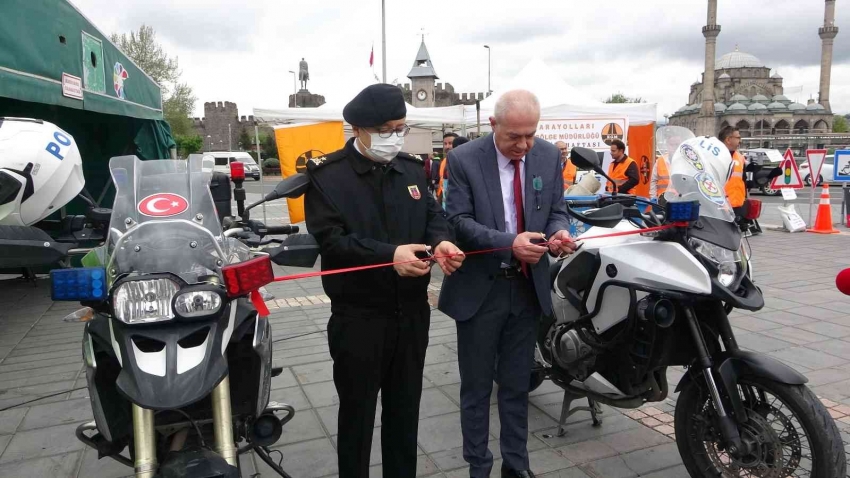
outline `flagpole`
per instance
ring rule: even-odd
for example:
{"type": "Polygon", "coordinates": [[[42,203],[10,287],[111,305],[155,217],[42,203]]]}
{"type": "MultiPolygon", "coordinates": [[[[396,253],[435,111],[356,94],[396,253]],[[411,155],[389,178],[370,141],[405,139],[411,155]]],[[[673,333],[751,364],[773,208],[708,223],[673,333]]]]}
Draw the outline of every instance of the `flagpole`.
{"type": "Polygon", "coordinates": [[[386,38],[385,15],[385,0],[382,0],[382,79],[383,83],[386,83],[386,38]]]}

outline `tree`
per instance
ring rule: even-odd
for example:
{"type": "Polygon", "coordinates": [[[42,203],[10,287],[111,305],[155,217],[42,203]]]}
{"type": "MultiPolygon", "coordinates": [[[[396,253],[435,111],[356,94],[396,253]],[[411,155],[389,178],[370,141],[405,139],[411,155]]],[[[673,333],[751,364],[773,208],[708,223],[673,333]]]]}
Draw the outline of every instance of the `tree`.
{"type": "Polygon", "coordinates": [[[846,117],[838,115],[834,116],[833,131],[835,133],[845,133],[850,132],[850,125],[848,125],[848,121],[846,117]]]}
{"type": "Polygon", "coordinates": [[[191,116],[197,98],[193,95],[192,88],[185,83],[178,83],[181,74],[177,57],[171,58],[156,40],[156,34],[153,28],[144,24],[136,31],[132,31],[128,34],[111,34],[111,40],[143,70],[161,86],[163,98],[163,115],[167,122],[171,125],[174,135],[190,136],[193,132],[191,116]]]}
{"type": "Polygon", "coordinates": [[[270,157],[278,157],[278,152],[275,139],[273,134],[268,134],[261,138],[261,145],[263,156],[267,158],[270,157]]]}
{"type": "Polygon", "coordinates": [[[198,135],[174,135],[175,142],[177,146],[178,156],[184,158],[188,157],[188,155],[201,151],[203,146],[203,138],[198,135]]]}
{"type": "Polygon", "coordinates": [[[631,98],[627,97],[621,93],[617,93],[613,94],[603,102],[606,103],[614,103],[618,104],[623,103],[644,103],[644,101],[641,97],[631,98]]]}
{"type": "Polygon", "coordinates": [[[243,128],[240,133],[238,137],[238,142],[243,150],[250,150],[253,142],[251,136],[249,136],[247,129],[243,128]]]}

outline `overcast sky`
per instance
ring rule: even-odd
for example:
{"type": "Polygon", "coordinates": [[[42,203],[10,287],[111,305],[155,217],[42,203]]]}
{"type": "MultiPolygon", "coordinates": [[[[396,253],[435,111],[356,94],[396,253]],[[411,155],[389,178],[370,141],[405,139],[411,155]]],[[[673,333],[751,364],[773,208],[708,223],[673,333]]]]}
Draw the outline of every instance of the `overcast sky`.
{"type": "MultiPolygon", "coordinates": [[[[387,80],[405,82],[419,46],[422,31],[440,82],[450,82],[457,92],[479,92],[487,89],[487,44],[492,47],[492,90],[515,75],[531,58],[540,57],[569,83],[600,101],[615,91],[657,103],[659,116],[671,113],[686,103],[690,84],[699,79],[704,59],[704,41],[700,29],[706,22],[706,0],[607,0],[603,2],[568,0],[417,2],[409,0],[386,0],[387,36],[387,80]]],[[[202,117],[204,101],[236,101],[240,115],[251,115],[253,108],[284,108],[293,89],[293,75],[302,56],[310,63],[309,91],[324,95],[328,102],[343,104],[374,79],[368,63],[371,47],[375,48],[375,73],[381,77],[381,0],[226,0],[71,0],[104,34],[134,30],[144,23],[153,26],[166,50],[179,58],[183,81],[190,83],[199,99],[194,114],[202,117]]],[[[717,57],[738,47],[756,56],[783,76],[785,88],[803,86],[803,93],[790,98],[804,102],[818,93],[821,43],[816,30],[823,24],[824,0],[718,0],[718,22],[721,26],[717,57]]],[[[841,30],[835,41],[831,93],[833,111],[850,114],[850,5],[838,1],[835,23],[841,30]]]]}

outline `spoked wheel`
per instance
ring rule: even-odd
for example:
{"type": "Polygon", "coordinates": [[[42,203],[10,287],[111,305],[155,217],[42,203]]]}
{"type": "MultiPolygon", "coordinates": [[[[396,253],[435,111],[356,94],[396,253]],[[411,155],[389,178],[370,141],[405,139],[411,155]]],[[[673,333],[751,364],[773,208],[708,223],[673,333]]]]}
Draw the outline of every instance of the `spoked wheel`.
{"type": "Polygon", "coordinates": [[[845,478],[846,464],[842,440],[834,421],[814,394],[806,386],[791,386],[756,377],[742,377],[737,388],[747,413],[746,421],[738,424],[741,438],[748,450],[743,456],[732,456],[725,450],[720,432],[715,425],[715,411],[711,401],[704,389],[693,383],[684,390],[678,400],[675,415],[675,428],[679,452],[691,477],[744,477],[777,478],[792,477],[845,478]]]}

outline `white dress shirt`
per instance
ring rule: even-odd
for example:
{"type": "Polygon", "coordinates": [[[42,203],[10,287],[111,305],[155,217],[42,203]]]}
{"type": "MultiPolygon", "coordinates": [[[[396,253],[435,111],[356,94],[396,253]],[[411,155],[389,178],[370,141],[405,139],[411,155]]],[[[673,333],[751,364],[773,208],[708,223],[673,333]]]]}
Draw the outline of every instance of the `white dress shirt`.
{"type": "MultiPolygon", "coordinates": [[[[514,186],[513,186],[515,170],[512,160],[503,155],[496,145],[497,158],[504,210],[505,212],[505,232],[515,234],[517,234],[516,222],[517,222],[515,202],[514,201],[514,186]]],[[[521,159],[520,175],[523,194],[523,209],[526,210],[525,205],[525,164],[526,156],[521,159]]]]}

